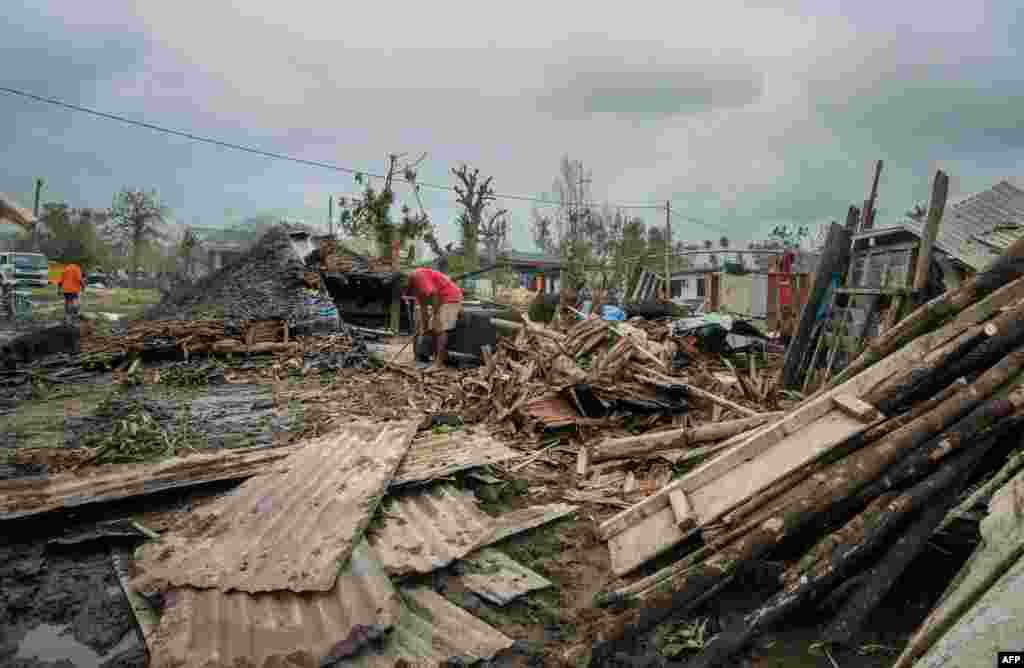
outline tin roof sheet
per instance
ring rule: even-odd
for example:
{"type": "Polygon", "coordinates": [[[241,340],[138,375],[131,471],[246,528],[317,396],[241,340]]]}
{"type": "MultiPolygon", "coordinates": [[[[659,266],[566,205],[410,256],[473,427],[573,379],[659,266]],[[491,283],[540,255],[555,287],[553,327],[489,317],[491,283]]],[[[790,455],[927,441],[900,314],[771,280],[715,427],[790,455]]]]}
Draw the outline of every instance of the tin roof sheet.
{"type": "Polygon", "coordinates": [[[144,547],[138,565],[143,574],[138,585],[145,589],[189,586],[227,591],[237,589],[252,593],[279,590],[304,591],[328,591],[334,586],[340,564],[344,564],[365,530],[411,442],[418,426],[415,421],[378,424],[354,423],[305,444],[293,457],[285,473],[253,477],[230,494],[194,512],[184,528],[144,547]]]}
{"type": "Polygon", "coordinates": [[[472,493],[459,490],[450,485],[436,485],[430,488],[389,496],[381,506],[381,524],[368,532],[368,541],[375,550],[385,571],[394,576],[428,573],[443,567],[481,547],[492,544],[512,535],[557,519],[574,511],[576,506],[561,504],[535,506],[494,517],[480,509],[472,493]]]}
{"type": "Polygon", "coordinates": [[[399,622],[392,631],[381,649],[368,648],[354,658],[341,662],[339,666],[358,668],[395,668],[403,660],[412,668],[435,668],[450,659],[462,658],[467,665],[492,658],[499,652],[512,646],[515,641],[451,602],[428,587],[400,588],[404,601],[399,622]]]}
{"type": "Polygon", "coordinates": [[[463,586],[494,604],[505,605],[519,596],[535,590],[551,587],[552,583],[541,575],[517,562],[501,551],[493,548],[484,548],[463,559],[464,573],[456,579],[463,586]]]}
{"type": "Polygon", "coordinates": [[[487,435],[461,431],[452,433],[432,435],[414,440],[408,454],[403,461],[391,482],[392,486],[435,480],[461,470],[516,458],[520,454],[487,435]]]}
{"type": "Polygon", "coordinates": [[[322,665],[358,653],[370,638],[384,633],[398,622],[401,612],[401,600],[397,591],[375,561],[372,551],[363,540],[356,548],[332,589],[327,592],[279,592],[252,594],[239,591],[226,593],[211,589],[180,588],[170,591],[160,623],[148,629],[147,638],[153,668],[177,666],[202,666],[206,668],[233,668],[237,666],[268,668],[279,666],[322,665]]]}
{"type": "MultiPolygon", "coordinates": [[[[991,232],[1001,225],[1024,225],[1024,191],[1009,182],[1004,180],[987,190],[959,199],[947,206],[936,239],[936,245],[939,249],[976,270],[982,270],[1000,254],[980,242],[977,237],[991,232]]],[[[924,222],[908,221],[904,225],[919,236],[924,222]]]]}
{"type": "Polygon", "coordinates": [[[47,476],[0,480],[0,520],[26,517],[54,510],[73,508],[88,504],[112,501],[216,481],[243,478],[266,472],[287,464],[286,459],[301,446],[289,446],[274,448],[247,448],[177,457],[155,464],[123,465],[83,468],[77,472],[47,476]]]}

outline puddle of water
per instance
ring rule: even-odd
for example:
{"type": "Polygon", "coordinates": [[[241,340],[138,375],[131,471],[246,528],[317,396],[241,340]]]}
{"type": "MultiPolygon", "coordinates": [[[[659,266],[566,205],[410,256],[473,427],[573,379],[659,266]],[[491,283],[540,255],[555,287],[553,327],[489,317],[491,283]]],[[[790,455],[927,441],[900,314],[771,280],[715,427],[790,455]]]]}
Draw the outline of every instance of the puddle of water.
{"type": "Polygon", "coordinates": [[[118,644],[105,655],[101,656],[92,649],[76,640],[68,627],[41,624],[28,632],[22,641],[15,658],[46,662],[69,661],[78,668],[99,668],[104,661],[130,648],[136,641],[134,631],[129,631],[118,644]]]}

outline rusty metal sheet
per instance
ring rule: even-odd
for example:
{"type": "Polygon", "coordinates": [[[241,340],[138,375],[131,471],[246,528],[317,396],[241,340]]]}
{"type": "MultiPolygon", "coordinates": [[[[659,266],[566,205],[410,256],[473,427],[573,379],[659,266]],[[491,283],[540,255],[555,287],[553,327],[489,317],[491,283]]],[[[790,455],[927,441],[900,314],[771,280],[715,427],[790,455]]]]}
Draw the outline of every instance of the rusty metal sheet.
{"type": "Polygon", "coordinates": [[[542,423],[546,428],[555,429],[576,424],[581,418],[568,399],[556,395],[538,398],[524,404],[522,410],[526,414],[542,423]]]}
{"type": "Polygon", "coordinates": [[[501,651],[512,646],[514,641],[497,630],[454,604],[427,587],[400,588],[405,604],[402,609],[400,619],[381,649],[369,647],[352,659],[341,662],[339,666],[358,668],[393,668],[403,664],[412,668],[435,668],[449,659],[462,658],[467,665],[492,658],[501,651]]]}
{"type": "Polygon", "coordinates": [[[521,595],[537,590],[551,587],[552,583],[541,575],[517,562],[501,551],[493,548],[484,548],[463,559],[460,563],[464,573],[456,578],[461,585],[494,604],[505,605],[521,595]]]}
{"type": "Polygon", "coordinates": [[[355,655],[373,638],[382,636],[399,621],[402,606],[398,592],[377,563],[370,549],[363,540],[353,551],[352,556],[330,591],[296,593],[285,591],[254,594],[238,591],[226,593],[211,589],[182,588],[173,590],[164,597],[167,602],[159,624],[147,631],[151,667],[203,666],[207,668],[233,668],[240,665],[255,668],[298,665],[333,665],[332,661],[355,655]]]}
{"type": "Polygon", "coordinates": [[[392,481],[391,486],[434,480],[462,470],[516,458],[520,454],[487,435],[469,432],[456,432],[454,433],[433,435],[415,440],[392,481]]]}
{"type": "Polygon", "coordinates": [[[0,520],[20,518],[55,510],[74,508],[87,504],[107,502],[217,481],[244,478],[273,470],[302,446],[290,446],[274,448],[248,448],[179,457],[155,464],[119,465],[86,468],[74,473],[0,481],[0,520]]]}
{"type": "Polygon", "coordinates": [[[542,525],[573,512],[577,506],[558,504],[535,506],[493,517],[480,509],[472,493],[459,490],[449,485],[436,485],[430,488],[389,496],[382,505],[380,525],[368,532],[368,541],[375,550],[385,571],[394,576],[403,576],[427,573],[442,568],[484,546],[492,544],[517,533],[542,525]]]}
{"type": "Polygon", "coordinates": [[[345,563],[365,530],[411,442],[418,426],[414,421],[379,424],[355,423],[308,442],[292,457],[286,472],[252,478],[228,495],[192,513],[183,529],[144,546],[137,565],[141,574],[136,586],[144,590],[187,586],[228,591],[236,589],[252,593],[280,590],[303,591],[329,591],[334,585],[340,565],[345,563]]]}

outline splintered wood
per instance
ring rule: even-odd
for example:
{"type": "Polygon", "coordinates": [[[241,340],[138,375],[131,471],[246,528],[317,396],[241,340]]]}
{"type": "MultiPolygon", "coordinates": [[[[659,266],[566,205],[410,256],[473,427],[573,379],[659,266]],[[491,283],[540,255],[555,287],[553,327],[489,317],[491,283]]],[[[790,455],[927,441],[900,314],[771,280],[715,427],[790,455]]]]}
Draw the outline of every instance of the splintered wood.
{"type": "Polygon", "coordinates": [[[673,375],[672,363],[680,344],[669,338],[667,325],[652,326],[649,322],[643,330],[624,323],[610,323],[594,316],[579,321],[563,333],[538,325],[524,316],[524,324],[509,323],[507,328],[517,332],[515,336],[498,339],[497,350],[484,352],[484,363],[476,376],[463,380],[463,388],[474,404],[472,415],[477,419],[489,419],[515,431],[532,427],[553,428],[568,426],[606,425],[636,413],[670,415],[685,413],[687,400],[720,405],[742,416],[757,416],[759,411],[697,387],[686,378],[673,375]],[[662,341],[654,341],[647,331],[657,332],[662,341]]]}

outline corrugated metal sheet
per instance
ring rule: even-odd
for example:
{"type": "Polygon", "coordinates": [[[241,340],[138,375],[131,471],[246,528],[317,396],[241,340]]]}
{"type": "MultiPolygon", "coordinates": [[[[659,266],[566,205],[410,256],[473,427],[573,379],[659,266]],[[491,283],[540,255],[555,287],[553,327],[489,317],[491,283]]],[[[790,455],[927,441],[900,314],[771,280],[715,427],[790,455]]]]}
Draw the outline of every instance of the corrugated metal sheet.
{"type": "Polygon", "coordinates": [[[389,635],[382,650],[368,648],[355,658],[341,662],[339,666],[357,668],[396,668],[403,659],[410,668],[436,668],[449,659],[462,658],[466,665],[493,658],[497,653],[512,646],[514,641],[489,625],[444,598],[428,587],[401,588],[405,602],[399,623],[389,635]]]}
{"type": "Polygon", "coordinates": [[[375,550],[385,571],[394,576],[428,573],[446,566],[480,548],[515,534],[557,519],[575,510],[575,506],[560,504],[532,507],[493,517],[480,509],[473,494],[447,485],[436,486],[399,495],[392,495],[381,505],[381,525],[368,532],[368,541],[375,550]]]}
{"type": "Polygon", "coordinates": [[[977,240],[983,244],[992,248],[995,252],[1000,254],[1004,252],[1014,243],[1024,237],[1024,224],[1018,227],[1010,226],[1002,226],[984,234],[980,235],[976,235],[977,240]]]}
{"type": "Polygon", "coordinates": [[[251,593],[279,590],[304,591],[329,591],[335,584],[339,563],[345,563],[366,528],[401,461],[406,454],[417,429],[416,421],[379,424],[355,423],[307,443],[293,457],[286,473],[252,478],[234,492],[191,514],[187,528],[145,546],[138,564],[143,575],[138,586],[145,589],[188,586],[226,591],[237,589],[251,593]]]}
{"type": "MultiPolygon", "coordinates": [[[[1024,225],[1024,191],[1006,181],[1002,181],[990,189],[958,200],[948,205],[939,227],[936,244],[939,249],[978,271],[984,269],[999,254],[976,239],[980,235],[985,235],[993,231],[997,226],[1013,224],[1024,225]]],[[[907,221],[904,227],[920,237],[923,222],[907,221]]]]}
{"type": "Polygon", "coordinates": [[[150,629],[148,637],[152,668],[187,666],[218,668],[324,665],[330,657],[340,658],[358,653],[371,637],[382,635],[398,623],[402,607],[398,592],[376,562],[371,549],[362,541],[353,551],[352,557],[329,592],[279,592],[252,594],[238,591],[225,593],[212,589],[179,588],[169,592],[160,624],[150,629]]]}
{"type": "Polygon", "coordinates": [[[518,452],[507,447],[489,436],[477,433],[459,431],[455,433],[432,435],[414,440],[410,449],[391,482],[391,487],[416,482],[434,480],[465,469],[508,460],[519,456],[518,452]]]}
{"type": "Polygon", "coordinates": [[[295,446],[275,448],[249,448],[179,457],[155,464],[106,466],[81,469],[75,473],[0,481],[0,520],[30,516],[53,510],[79,507],[86,504],[112,501],[216,481],[244,478],[273,470],[299,448],[295,446]]]}
{"type": "Polygon", "coordinates": [[[501,551],[493,548],[483,548],[461,561],[465,573],[457,578],[460,584],[485,599],[497,605],[505,605],[521,595],[537,590],[551,587],[552,583],[541,575],[517,562],[501,551]]]}

